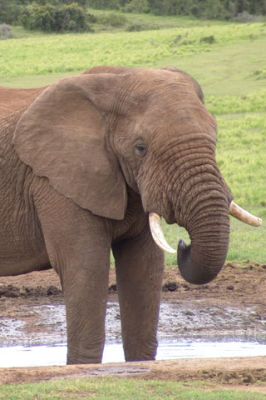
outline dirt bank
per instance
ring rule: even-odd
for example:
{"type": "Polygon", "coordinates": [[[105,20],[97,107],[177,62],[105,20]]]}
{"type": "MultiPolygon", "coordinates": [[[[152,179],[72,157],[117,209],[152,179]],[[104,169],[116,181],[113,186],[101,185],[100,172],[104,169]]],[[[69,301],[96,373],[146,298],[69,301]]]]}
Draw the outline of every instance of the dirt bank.
{"type": "Polygon", "coordinates": [[[239,385],[247,387],[252,385],[252,391],[256,390],[266,394],[266,357],[258,357],[251,360],[247,358],[214,359],[196,360],[187,360],[152,362],[146,362],[97,365],[82,365],[59,367],[25,368],[0,369],[0,384],[7,384],[37,382],[46,380],[69,379],[88,377],[103,377],[107,376],[124,377],[128,377],[138,379],[146,379],[180,381],[202,380],[211,382],[218,385],[239,385]]]}
{"type": "MultiPolygon", "coordinates": [[[[180,276],[177,269],[172,269],[165,272],[163,286],[162,290],[163,294],[163,298],[170,294],[172,299],[180,300],[189,298],[202,299],[213,299],[214,302],[219,301],[228,301],[229,303],[254,304],[266,304],[266,265],[252,264],[240,265],[233,263],[228,263],[216,279],[212,282],[206,285],[197,286],[186,283],[180,276]]],[[[12,277],[0,277],[0,298],[37,297],[57,295],[61,295],[61,289],[58,277],[53,270],[49,270],[12,277]]],[[[116,293],[115,274],[113,269],[110,274],[109,289],[110,293],[116,293]]]]}

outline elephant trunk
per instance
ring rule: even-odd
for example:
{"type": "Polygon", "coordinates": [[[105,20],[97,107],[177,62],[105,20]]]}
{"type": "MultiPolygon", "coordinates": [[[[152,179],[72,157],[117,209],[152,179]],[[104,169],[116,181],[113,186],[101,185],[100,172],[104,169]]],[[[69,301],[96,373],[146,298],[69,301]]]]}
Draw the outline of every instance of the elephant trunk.
{"type": "MultiPolygon", "coordinates": [[[[217,196],[217,193],[212,192],[207,195],[205,199],[198,201],[196,205],[193,204],[192,208],[197,211],[193,212],[188,224],[181,224],[188,229],[191,240],[191,245],[187,246],[184,241],[180,240],[178,247],[178,258],[177,263],[184,279],[190,283],[197,284],[204,284],[209,282],[215,278],[223,266],[226,258],[228,249],[230,228],[229,223],[229,208],[230,196],[227,200],[225,195],[217,196]],[[199,208],[202,211],[198,212],[199,208]]],[[[154,240],[161,249],[174,254],[175,250],[167,243],[160,225],[161,216],[155,213],[149,213],[150,230],[154,240]]]]}
{"type": "Polygon", "coordinates": [[[157,192],[159,197],[152,196],[156,187],[152,178],[158,176],[155,172],[147,176],[141,187],[144,194],[142,198],[145,209],[150,212],[150,224],[153,237],[158,246],[167,251],[173,252],[165,240],[162,234],[157,232],[158,222],[162,216],[169,224],[176,223],[185,228],[188,232],[192,243],[188,246],[181,240],[178,246],[177,263],[184,279],[193,284],[206,284],[215,278],[223,266],[228,252],[230,227],[229,220],[229,209],[232,202],[232,195],[219,171],[215,159],[215,145],[210,139],[203,135],[194,138],[196,144],[189,146],[186,141],[179,143],[177,148],[170,146],[162,153],[158,170],[163,170],[168,178],[160,181],[160,185],[163,189],[157,192]],[[199,139],[204,139],[203,145],[199,139]]]}
{"type": "Polygon", "coordinates": [[[186,226],[191,239],[191,243],[188,247],[182,240],[179,241],[178,250],[178,264],[182,277],[187,281],[194,284],[206,284],[215,278],[223,266],[227,255],[229,243],[229,234],[230,230],[229,221],[228,202],[223,194],[218,195],[212,200],[209,199],[204,201],[208,203],[206,207],[203,206],[204,202],[197,201],[202,211],[196,214],[196,218],[186,226]]]}

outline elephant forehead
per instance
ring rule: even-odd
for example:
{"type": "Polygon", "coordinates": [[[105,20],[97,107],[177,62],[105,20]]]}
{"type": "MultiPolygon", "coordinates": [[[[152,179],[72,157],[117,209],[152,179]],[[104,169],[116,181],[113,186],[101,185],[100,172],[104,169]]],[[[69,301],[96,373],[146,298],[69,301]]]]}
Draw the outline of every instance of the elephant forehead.
{"type": "Polygon", "coordinates": [[[166,69],[137,69],[133,71],[130,74],[133,80],[135,76],[137,79],[141,79],[146,82],[151,81],[166,81],[173,80],[178,81],[187,80],[191,77],[189,75],[185,74],[181,71],[176,70],[175,69],[174,74],[172,70],[166,69]]]}
{"type": "Polygon", "coordinates": [[[200,102],[169,102],[169,104],[163,103],[161,104],[155,103],[148,108],[141,118],[137,121],[136,126],[137,129],[142,130],[148,129],[149,131],[165,129],[171,131],[192,131],[190,130],[197,131],[216,132],[217,125],[215,119],[200,102]]]}
{"type": "Polygon", "coordinates": [[[161,70],[139,70],[123,76],[120,89],[124,97],[125,91],[128,98],[136,98],[140,99],[146,97],[146,100],[150,98],[160,100],[165,102],[167,98],[171,97],[173,98],[181,95],[187,97],[194,96],[198,97],[195,83],[190,76],[178,72],[174,73],[169,71],[161,70]]]}

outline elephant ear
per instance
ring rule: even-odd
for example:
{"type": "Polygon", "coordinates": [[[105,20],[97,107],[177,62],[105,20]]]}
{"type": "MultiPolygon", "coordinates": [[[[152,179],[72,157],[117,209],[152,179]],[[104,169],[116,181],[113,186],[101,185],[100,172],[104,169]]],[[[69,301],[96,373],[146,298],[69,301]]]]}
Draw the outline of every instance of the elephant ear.
{"type": "Polygon", "coordinates": [[[26,111],[18,122],[14,137],[14,146],[21,160],[32,168],[34,173],[41,177],[47,177],[50,183],[58,192],[71,199],[81,207],[89,210],[96,215],[119,220],[124,218],[127,203],[126,184],[118,163],[112,152],[108,147],[106,118],[113,107],[115,96],[114,91],[118,88],[121,77],[109,74],[87,75],[62,80],[57,84],[46,89],[32,104],[26,111]]]}

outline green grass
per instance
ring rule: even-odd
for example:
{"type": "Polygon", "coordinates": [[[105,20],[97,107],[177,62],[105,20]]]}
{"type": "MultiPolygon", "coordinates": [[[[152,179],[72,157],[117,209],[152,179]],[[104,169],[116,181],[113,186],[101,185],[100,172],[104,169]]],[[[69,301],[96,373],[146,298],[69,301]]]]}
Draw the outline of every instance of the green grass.
{"type": "MultiPolygon", "coordinates": [[[[266,220],[266,91],[266,27],[266,23],[238,24],[203,21],[188,18],[160,17],[146,15],[126,14],[128,21],[156,25],[162,29],[135,33],[123,32],[88,34],[44,35],[24,33],[20,28],[16,28],[19,38],[0,42],[0,84],[19,87],[30,87],[43,86],[53,82],[62,77],[79,73],[95,65],[117,65],[154,67],[169,66],[177,66],[192,74],[201,84],[205,92],[207,108],[217,117],[219,130],[218,135],[217,158],[219,166],[237,202],[266,220]],[[207,43],[211,37],[213,44],[207,43]]],[[[266,232],[265,225],[259,229],[246,226],[232,219],[230,252],[227,258],[231,261],[252,261],[266,263],[266,232]]],[[[175,248],[178,237],[186,238],[186,234],[182,230],[177,233],[175,226],[166,227],[169,240],[175,248]]],[[[176,256],[167,256],[167,264],[176,264],[176,256]]],[[[106,15],[107,11],[94,11],[98,15],[106,15]]]]}
{"type": "MultiPolygon", "coordinates": [[[[231,227],[229,252],[227,257],[227,261],[232,261],[241,263],[254,262],[265,264],[266,258],[266,245],[265,247],[266,230],[265,223],[261,228],[256,228],[246,225],[231,217],[231,227]]],[[[189,243],[189,238],[185,229],[171,225],[164,224],[164,233],[170,245],[175,249],[179,240],[182,239],[189,243]]],[[[248,207],[248,211],[252,212],[266,221],[266,207],[248,207]]],[[[176,255],[166,253],[166,264],[169,265],[175,266],[177,262],[176,259],[176,255]]]]}
{"type": "MultiPolygon", "coordinates": [[[[91,28],[95,33],[106,32],[119,32],[127,30],[131,25],[140,25],[143,30],[152,30],[170,28],[174,28],[218,25],[230,24],[230,22],[198,19],[184,16],[165,16],[163,17],[150,14],[126,13],[116,10],[98,10],[89,8],[88,13],[94,15],[97,19],[97,23],[89,23],[91,28]],[[120,26],[113,26],[105,22],[106,19],[111,18],[114,14],[120,16],[125,22],[120,26]]],[[[12,30],[15,38],[39,36],[43,34],[41,31],[28,31],[21,26],[13,26],[12,30]]]]}
{"type": "Polygon", "coordinates": [[[141,25],[143,28],[143,30],[152,30],[170,28],[190,27],[211,25],[224,24],[224,22],[219,22],[212,20],[205,20],[188,17],[174,16],[165,16],[163,17],[150,14],[125,13],[114,10],[101,10],[89,9],[89,13],[95,15],[100,21],[91,25],[93,29],[96,33],[103,31],[122,31],[127,30],[129,26],[133,25],[141,25]],[[109,16],[114,14],[119,15],[123,18],[127,18],[125,24],[119,27],[114,27],[101,23],[101,19],[109,16]]]}
{"type": "MultiPolygon", "coordinates": [[[[266,50],[266,39],[264,34],[243,40],[238,40],[234,43],[223,46],[210,46],[209,51],[203,54],[181,57],[173,57],[168,60],[163,60],[157,66],[173,65],[177,65],[182,69],[186,70],[200,82],[203,87],[208,100],[210,95],[212,98],[212,102],[220,103],[220,97],[234,96],[239,97],[247,94],[251,94],[255,95],[255,91],[262,89],[265,84],[265,80],[266,50]]],[[[220,110],[216,108],[214,112],[220,112],[220,110]]],[[[206,37],[208,35],[206,28],[206,37]]]]}
{"type": "Polygon", "coordinates": [[[247,392],[239,390],[225,390],[217,389],[213,386],[197,382],[189,383],[183,383],[156,381],[145,381],[128,379],[106,378],[88,379],[86,379],[49,382],[34,384],[12,385],[0,386],[0,399],[11,400],[56,400],[69,399],[73,400],[77,399],[110,400],[145,400],[148,398],[152,400],[159,400],[163,399],[172,400],[264,400],[266,395],[257,393],[251,391],[247,392]]]}
{"type": "Polygon", "coordinates": [[[197,26],[193,27],[165,29],[153,31],[137,32],[87,34],[43,35],[30,38],[12,39],[0,42],[0,84],[3,84],[5,79],[33,75],[45,75],[57,73],[77,73],[96,65],[112,65],[145,66],[150,67],[157,65],[166,60],[197,54],[207,53],[212,49],[230,45],[238,41],[250,41],[257,37],[266,38],[266,29],[264,24],[259,23],[250,25],[236,24],[214,25],[207,27],[197,26]],[[205,42],[205,38],[211,36],[215,37],[215,42],[211,45],[205,42]]]}

